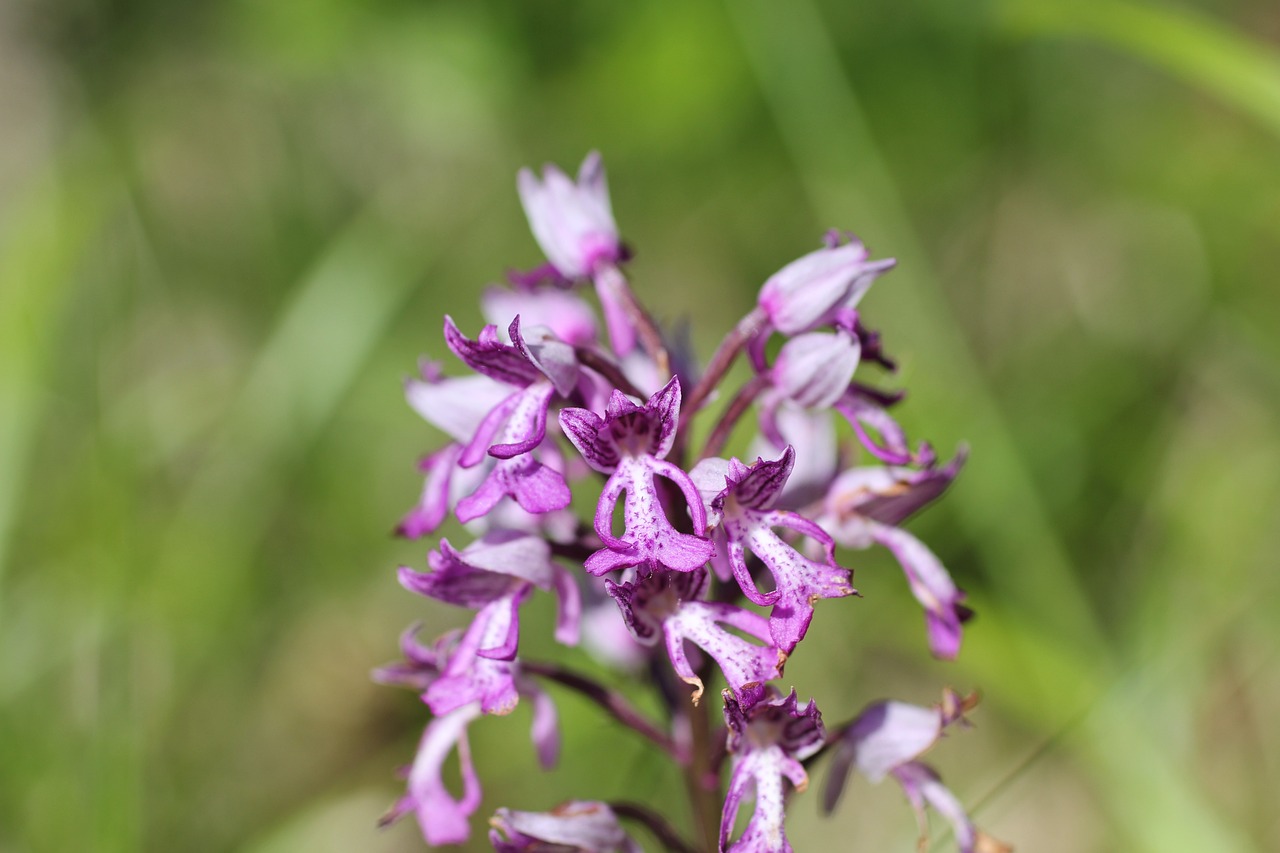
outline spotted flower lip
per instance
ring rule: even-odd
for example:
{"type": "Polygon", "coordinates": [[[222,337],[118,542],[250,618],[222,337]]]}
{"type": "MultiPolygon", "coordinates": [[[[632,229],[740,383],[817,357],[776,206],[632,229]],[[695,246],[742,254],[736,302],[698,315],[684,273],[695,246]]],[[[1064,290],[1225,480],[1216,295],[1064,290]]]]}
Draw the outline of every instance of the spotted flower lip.
{"type": "Polygon", "coordinates": [[[830,323],[838,311],[854,309],[876,278],[897,263],[892,259],[872,261],[865,246],[855,239],[841,245],[829,237],[827,245],[788,264],[767,280],[760,293],[759,304],[776,330],[789,335],[803,333],[830,323]]]}
{"type": "Polygon", "coordinates": [[[547,812],[528,812],[500,808],[491,820],[490,840],[497,853],[535,853],[555,851],[566,853],[642,853],[642,849],[620,826],[614,813],[606,803],[589,801],[569,801],[547,812]]]}
{"type": "Polygon", "coordinates": [[[776,853],[792,850],[784,830],[787,780],[797,792],[807,789],[808,777],[801,761],[818,751],[826,740],[820,712],[812,700],[801,711],[794,688],[785,699],[764,686],[753,686],[736,695],[724,690],[724,715],[728,733],[727,749],[734,757],[734,766],[723,808],[720,835],[720,849],[732,853],[776,853]],[[741,836],[731,844],[729,840],[744,798],[753,791],[755,800],[754,811],[741,836]]]}
{"type": "Polygon", "coordinates": [[[756,613],[725,603],[704,600],[709,578],[705,568],[690,572],[655,572],[639,580],[618,584],[606,579],[606,591],[616,600],[633,635],[643,644],[652,645],[664,638],[673,667],[682,680],[694,687],[693,702],[698,703],[704,690],[703,682],[688,659],[684,646],[686,639],[704,650],[718,665],[731,689],[736,692],[779,677],[784,656],[773,646],[767,621],[756,613]],[[763,643],[758,645],[738,635],[744,634],[763,643]]]}
{"type": "Polygon", "coordinates": [[[705,511],[696,487],[687,473],[664,459],[674,442],[681,396],[679,378],[673,378],[641,407],[616,390],[609,400],[604,417],[582,408],[564,408],[559,415],[562,429],[590,466],[610,476],[601,492],[594,520],[595,531],[605,545],[585,562],[586,571],[597,575],[638,565],[651,572],[660,569],[690,572],[706,564],[715,550],[711,542],[703,537],[706,527],[705,511]],[[675,483],[687,500],[694,533],[679,533],[665,513],[656,480],[659,476],[675,483]],[[613,510],[625,491],[623,536],[612,535],[613,510]]]}
{"type": "Polygon", "coordinates": [[[777,461],[758,460],[748,467],[736,459],[729,460],[724,476],[725,486],[710,504],[719,524],[714,537],[745,596],[755,604],[772,607],[769,623],[774,642],[782,652],[789,655],[805,634],[814,614],[813,603],[822,598],[837,598],[857,594],[850,582],[850,572],[838,566],[834,558],[834,540],[822,527],[797,513],[772,508],[785,486],[795,462],[795,450],[789,445],[777,461]],[[823,548],[825,559],[823,565],[807,558],[776,534],[774,528],[784,528],[809,537],[823,548]],[[761,593],[747,563],[747,552],[757,555],[774,580],[774,590],[761,593]]]}
{"type": "Polygon", "coordinates": [[[599,153],[593,151],[584,159],[575,182],[555,165],[544,165],[542,182],[528,168],[520,170],[517,179],[518,191],[534,237],[548,259],[563,276],[572,279],[590,276],[600,264],[616,262],[622,255],[622,248],[612,210],[603,161],[599,153]]]}

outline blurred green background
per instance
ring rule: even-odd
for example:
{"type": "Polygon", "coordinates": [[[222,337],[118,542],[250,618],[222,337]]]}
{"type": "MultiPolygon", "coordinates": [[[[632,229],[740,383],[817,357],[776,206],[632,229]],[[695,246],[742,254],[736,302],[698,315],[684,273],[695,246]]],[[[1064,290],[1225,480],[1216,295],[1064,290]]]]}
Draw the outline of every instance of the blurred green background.
{"type": "MultiPolygon", "coordinates": [[[[551,160],[573,169],[589,148],[603,151],[637,289],[662,318],[697,317],[694,339],[704,357],[768,275],[838,225],[901,262],[863,305],[903,363],[906,426],[946,451],[967,440],[972,461],[949,497],[911,526],[950,566],[979,613],[958,664],[928,661],[920,617],[894,564],[878,553],[852,559],[865,600],[825,603],[786,675],[835,724],[882,695],[928,704],[945,684],[984,692],[975,730],[948,738],[931,759],[983,826],[1025,851],[1258,851],[1279,849],[1280,501],[1280,13],[1274,0],[1125,3],[1110,0],[670,2],[8,0],[0,6],[0,851],[422,850],[412,820],[378,834],[373,823],[401,790],[392,771],[409,760],[427,714],[412,695],[370,684],[368,669],[395,656],[398,630],[417,618],[440,630],[466,617],[399,590],[393,567],[423,564],[427,546],[388,535],[420,488],[413,461],[440,440],[403,403],[399,383],[423,353],[442,356],[441,314],[474,329],[481,286],[540,260],[513,191],[516,168],[551,160]]],[[[560,769],[541,776],[527,741],[527,710],[472,728],[487,795],[475,830],[496,805],[543,809],[566,797],[640,797],[686,820],[676,777],[576,698],[557,691],[567,739],[560,769]]],[[[819,819],[815,795],[796,798],[789,829],[798,850],[913,850],[914,821],[896,789],[855,782],[834,819],[819,819]]],[[[536,600],[524,648],[546,656],[549,603],[536,600]]]]}

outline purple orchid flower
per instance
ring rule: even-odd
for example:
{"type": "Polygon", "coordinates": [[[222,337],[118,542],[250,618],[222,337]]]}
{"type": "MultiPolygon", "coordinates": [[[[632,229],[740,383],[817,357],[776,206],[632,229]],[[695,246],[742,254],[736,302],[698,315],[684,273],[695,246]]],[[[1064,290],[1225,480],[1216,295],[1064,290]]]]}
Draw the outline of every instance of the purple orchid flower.
{"type": "Polygon", "coordinates": [[[544,813],[518,811],[500,808],[491,820],[490,840],[497,853],[549,853],[556,850],[565,853],[642,853],[642,848],[621,828],[614,813],[604,802],[571,801],[544,813]]]}
{"type": "Polygon", "coordinates": [[[544,253],[560,274],[569,279],[587,278],[602,264],[612,264],[622,257],[622,248],[612,211],[603,162],[599,153],[593,151],[587,155],[574,182],[555,165],[545,164],[541,183],[530,169],[521,169],[517,178],[518,191],[533,234],[544,253]]]}
{"type": "Polygon", "coordinates": [[[575,184],[555,165],[544,166],[542,183],[528,168],[518,173],[517,186],[534,237],[557,273],[570,281],[591,277],[594,281],[614,349],[621,356],[633,351],[637,337],[636,326],[626,307],[626,282],[616,265],[627,257],[612,212],[602,159],[597,152],[590,152],[580,168],[575,184]]]}
{"type": "Polygon", "coordinates": [[[712,515],[718,522],[713,538],[745,596],[755,604],[772,607],[769,623],[773,640],[782,653],[789,655],[805,634],[813,617],[813,604],[817,599],[842,597],[857,594],[850,583],[850,572],[838,566],[834,558],[835,541],[823,528],[797,513],[773,508],[794,466],[795,450],[789,445],[777,461],[760,460],[748,467],[735,458],[728,461],[723,477],[724,486],[711,502],[712,515]],[[781,527],[804,535],[821,545],[825,555],[824,565],[806,558],[773,531],[781,527]],[[773,590],[761,593],[745,560],[748,550],[757,556],[774,579],[773,590]]]}
{"type": "MultiPolygon", "coordinates": [[[[545,439],[547,414],[553,395],[568,396],[577,384],[578,368],[572,347],[556,339],[548,330],[532,330],[528,340],[522,334],[518,315],[508,329],[513,344],[505,344],[498,338],[496,326],[486,326],[474,342],[464,337],[450,317],[446,316],[444,329],[447,345],[462,361],[482,375],[516,389],[486,413],[458,458],[458,465],[467,469],[480,463],[488,455],[499,460],[476,491],[458,502],[455,515],[463,522],[485,515],[504,497],[510,496],[525,510],[535,514],[567,508],[571,496],[562,474],[536,460],[531,454],[545,439]]],[[[436,400],[443,405],[466,405],[465,400],[436,400]]]]}
{"type": "Polygon", "coordinates": [[[898,781],[917,815],[923,844],[927,836],[926,806],[931,806],[951,823],[960,853],[1007,853],[1010,848],[975,827],[959,801],[941,782],[935,771],[917,759],[942,737],[946,728],[959,721],[977,704],[976,694],[964,698],[948,689],[940,705],[929,708],[893,701],[882,701],[871,704],[845,729],[838,742],[823,794],[823,809],[829,814],[836,806],[853,767],[874,784],[891,775],[898,781]]]}
{"type": "Polygon", "coordinates": [[[770,371],[770,381],[778,396],[809,409],[830,407],[845,394],[852,381],[860,360],[861,348],[859,340],[853,330],[856,317],[839,320],[834,332],[809,332],[793,337],[782,346],[770,371]]]}
{"type": "Polygon", "coordinates": [[[736,695],[724,690],[724,716],[728,732],[728,751],[734,758],[733,770],[723,809],[720,833],[720,849],[729,853],[789,853],[792,849],[784,832],[786,780],[798,791],[804,791],[809,783],[802,761],[824,745],[825,733],[820,713],[812,700],[801,710],[794,689],[783,699],[771,688],[756,686],[736,695]],[[730,845],[729,841],[743,800],[749,792],[754,792],[754,812],[741,836],[730,845]]]}
{"type": "Polygon", "coordinates": [[[681,395],[679,378],[673,378],[641,407],[616,390],[612,393],[603,418],[584,408],[564,408],[560,414],[561,428],[593,469],[610,475],[599,497],[594,526],[605,547],[589,557],[584,565],[589,572],[598,576],[617,569],[641,565],[649,572],[664,568],[687,573],[704,565],[715,550],[705,537],[706,521],[704,506],[689,475],[664,458],[671,449],[677,425],[681,395]],[[679,487],[688,503],[695,535],[678,532],[666,516],[655,480],[661,475],[679,487]],[[612,534],[612,519],[615,506],[625,491],[624,532],[620,538],[612,534]]]}
{"type": "Polygon", "coordinates": [[[948,466],[920,471],[901,468],[853,468],[840,475],[829,489],[820,523],[840,545],[862,549],[877,543],[889,549],[902,567],[913,595],[924,609],[931,651],[937,658],[954,659],[958,653],[962,637],[962,624],[973,615],[962,603],[965,594],[957,588],[948,572],[931,550],[909,533],[896,526],[917,510],[938,497],[955,477],[965,460],[962,452],[948,466]]]}
{"type": "MultiPolygon", "coordinates": [[[[407,791],[378,822],[384,827],[411,812],[415,814],[424,838],[429,845],[453,844],[465,842],[470,836],[469,816],[481,805],[482,789],[471,758],[467,736],[468,725],[484,713],[481,701],[473,701],[457,707],[431,721],[424,730],[415,759],[407,774],[407,791]],[[448,756],[456,747],[463,794],[455,798],[443,781],[443,770],[448,756]]],[[[375,670],[374,679],[382,683],[406,686],[418,691],[428,690],[449,668],[451,655],[455,649],[457,634],[453,631],[428,648],[415,640],[416,626],[402,635],[401,645],[405,661],[375,670]]],[[[545,768],[554,767],[558,756],[559,736],[556,710],[548,695],[527,679],[517,676],[515,683],[519,693],[530,699],[533,709],[532,738],[541,765],[545,768]]]]}
{"type": "Polygon", "coordinates": [[[854,238],[842,243],[839,234],[829,232],[823,248],[810,253],[789,264],[768,279],[760,292],[758,303],[773,327],[783,334],[792,335],[806,332],[831,323],[838,312],[854,309],[876,278],[896,264],[894,259],[871,261],[866,247],[854,238]]]}
{"type": "Polygon", "coordinates": [[[704,568],[689,572],[654,572],[639,580],[618,584],[606,579],[606,591],[617,601],[628,627],[640,643],[653,646],[663,637],[673,667],[682,680],[694,687],[693,702],[697,705],[705,686],[685,653],[684,642],[688,640],[703,650],[717,663],[731,689],[737,692],[779,677],[784,657],[772,643],[768,622],[756,613],[729,604],[704,600],[710,578],[704,568]],[[766,645],[756,645],[727,630],[722,625],[760,640],[766,645]]]}
{"type": "Polygon", "coordinates": [[[402,585],[410,591],[448,603],[479,611],[448,657],[448,662],[422,695],[434,713],[441,715],[478,700],[484,713],[507,714],[517,703],[515,658],[518,647],[519,627],[518,609],[535,588],[555,590],[561,602],[556,634],[558,641],[569,645],[577,644],[581,601],[572,575],[551,560],[549,546],[541,538],[510,532],[494,532],[459,552],[443,539],[439,550],[428,555],[431,572],[421,573],[402,566],[399,575],[402,585]]]}

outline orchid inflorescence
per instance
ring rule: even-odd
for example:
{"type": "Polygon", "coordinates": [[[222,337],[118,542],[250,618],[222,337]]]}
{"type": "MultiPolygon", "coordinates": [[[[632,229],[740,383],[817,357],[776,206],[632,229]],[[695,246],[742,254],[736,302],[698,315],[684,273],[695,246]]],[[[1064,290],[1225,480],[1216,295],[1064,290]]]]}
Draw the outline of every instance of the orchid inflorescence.
{"type": "Polygon", "coordinates": [[[877,334],[863,326],[857,306],[870,285],[895,262],[871,259],[862,242],[832,231],[822,247],[784,267],[763,284],[756,305],[726,336],[704,370],[665,333],[637,299],[621,269],[631,254],[618,237],[600,156],[592,153],[574,181],[555,167],[519,173],[520,199],[548,263],[483,294],[487,325],[472,338],[445,316],[444,342],[472,374],[448,378],[437,362],[427,362],[405,388],[410,405],[453,440],[423,460],[424,489],[398,531],[414,539],[434,532],[451,513],[476,539],[460,549],[442,538],[423,572],[401,567],[400,583],[412,592],[476,612],[470,626],[424,645],[413,628],[402,637],[403,661],[376,671],[378,680],[416,689],[433,714],[407,776],[407,791],[383,821],[414,812],[428,845],[463,843],[483,794],[466,739],[468,726],[485,715],[507,715],[523,697],[533,707],[533,743],[544,767],[555,763],[559,745],[556,713],[543,682],[575,690],[678,762],[686,777],[697,842],[685,841],[659,813],[640,804],[570,801],[546,814],[498,809],[489,836],[497,851],[574,850],[598,852],[640,850],[618,819],[644,826],[667,850],[790,851],[783,824],[786,799],[807,787],[807,768],[823,753],[833,754],[822,805],[832,811],[853,768],[872,781],[895,777],[922,822],[928,805],[948,819],[963,853],[1005,849],[973,826],[960,804],[919,757],[975,703],[948,690],[935,708],[881,701],[829,732],[816,705],[774,687],[809,628],[818,601],[858,595],[835,549],[883,546],[893,553],[924,612],[929,649],[938,658],[955,658],[969,610],[940,560],[900,524],[946,489],[963,463],[963,452],[944,465],[927,443],[912,446],[889,410],[902,396],[854,380],[861,363],[894,370],[877,334]],[[583,641],[605,664],[649,674],[669,716],[661,723],[641,713],[622,693],[560,664],[520,659],[520,607],[537,589],[558,597],[555,640],[568,646],[583,641]],[[691,428],[743,354],[751,371],[698,442],[691,428]],[[719,457],[736,426],[754,407],[759,426],[748,461],[719,457]],[[723,727],[713,727],[701,699],[714,677],[723,678],[723,727]],[[598,496],[592,522],[580,521],[570,507],[574,493],[598,496]],[[443,782],[444,762],[457,750],[461,795],[443,782]],[[607,341],[580,287],[595,286],[607,341]],[[847,422],[857,444],[838,440],[838,422],[847,422]],[[720,772],[727,758],[732,764],[724,797],[720,772]],[[753,811],[741,830],[737,815],[749,801],[753,811]],[[857,447],[866,464],[847,466],[857,447]]]}

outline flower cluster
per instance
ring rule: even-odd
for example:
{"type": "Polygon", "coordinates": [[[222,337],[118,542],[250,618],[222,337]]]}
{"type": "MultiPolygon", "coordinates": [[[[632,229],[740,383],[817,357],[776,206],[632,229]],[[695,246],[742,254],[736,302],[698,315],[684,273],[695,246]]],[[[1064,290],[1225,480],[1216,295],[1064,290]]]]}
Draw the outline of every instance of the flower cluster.
{"type": "Polygon", "coordinates": [[[893,371],[878,335],[863,324],[858,304],[876,278],[893,267],[851,236],[831,232],[820,248],[785,266],[763,284],[756,305],[726,336],[704,370],[659,327],[637,299],[622,269],[630,254],[615,225],[600,156],[591,154],[574,180],[554,167],[519,173],[518,188],[531,228],[549,263],[486,291],[481,304],[488,323],[473,335],[445,316],[443,342],[468,372],[451,377],[439,362],[426,362],[405,388],[410,405],[452,440],[422,460],[422,495],[398,530],[412,539],[432,534],[452,515],[474,539],[459,549],[443,538],[427,557],[429,572],[401,568],[399,580],[408,591],[475,612],[469,626],[423,645],[412,628],[402,639],[403,661],[376,671],[377,679],[417,690],[432,713],[402,796],[384,820],[414,813],[429,845],[467,840],[484,794],[468,748],[467,729],[485,716],[509,714],[522,698],[533,706],[533,744],[545,767],[555,762],[559,743],[555,709],[542,683],[577,690],[624,726],[647,738],[685,770],[698,839],[688,842],[657,812],[633,803],[570,801],[546,814],[497,809],[489,837],[496,850],[639,851],[619,820],[633,821],[670,850],[791,851],[784,829],[786,800],[807,787],[807,767],[825,752],[834,755],[824,802],[832,809],[854,766],[873,782],[891,774],[918,812],[930,805],[952,823],[961,852],[1003,849],[973,827],[958,801],[917,758],[973,705],[949,692],[936,710],[880,701],[829,735],[814,700],[802,706],[793,688],[784,697],[776,686],[818,610],[851,605],[819,602],[858,595],[836,549],[886,548],[896,559],[924,615],[928,648],[941,659],[956,657],[969,610],[939,558],[900,525],[946,490],[963,463],[963,453],[943,465],[928,443],[912,444],[890,411],[902,395],[862,381],[863,365],[893,371]],[[520,611],[535,591],[553,593],[559,604],[554,639],[569,646],[583,638],[605,663],[648,673],[668,712],[665,720],[650,719],[624,696],[580,672],[520,656],[520,611]],[[721,456],[736,430],[753,413],[757,428],[746,459],[721,456]],[[703,701],[709,681],[723,683],[723,729],[703,701]],[[741,356],[750,374],[731,394],[720,388],[741,356]],[[445,783],[446,758],[456,749],[462,781],[445,783]],[[596,506],[590,524],[572,511],[573,497],[596,506]],[[711,421],[696,443],[691,425],[702,414],[711,421]],[[583,290],[595,291],[605,335],[583,290]]]}

